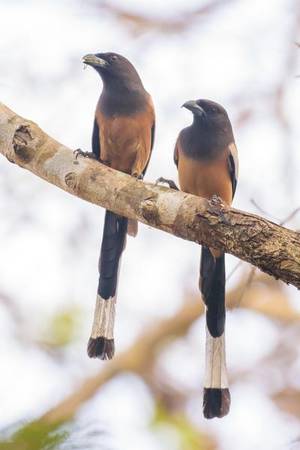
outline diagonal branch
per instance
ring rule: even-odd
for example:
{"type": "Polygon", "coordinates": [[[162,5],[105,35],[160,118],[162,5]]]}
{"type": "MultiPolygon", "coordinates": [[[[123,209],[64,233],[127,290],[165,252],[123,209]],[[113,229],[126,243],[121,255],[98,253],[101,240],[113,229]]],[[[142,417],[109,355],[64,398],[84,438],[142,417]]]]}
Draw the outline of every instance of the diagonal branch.
{"type": "MultiPolygon", "coordinates": [[[[59,423],[72,418],[84,403],[93,397],[96,392],[110,380],[122,373],[131,372],[143,377],[148,384],[148,377],[159,353],[171,339],[175,339],[185,334],[190,327],[204,312],[204,306],[197,296],[187,295],[182,307],[172,316],[155,323],[145,330],[127,350],[119,354],[112,360],[103,364],[102,369],[94,375],[84,380],[81,386],[76,386],[73,392],[40,417],[38,421],[49,425],[59,423]]],[[[300,314],[293,309],[280,286],[272,279],[263,275],[258,278],[259,284],[248,290],[244,297],[243,307],[257,312],[282,324],[298,323],[300,319],[300,314]],[[276,304],[274,307],[274,299],[276,299],[276,304]]],[[[226,303],[229,310],[236,306],[236,299],[239,298],[244,288],[244,278],[237,287],[228,292],[226,303]]]]}
{"type": "Polygon", "coordinates": [[[217,198],[208,200],[184,193],[136,180],[128,175],[111,169],[95,161],[80,157],[76,160],[72,151],[46,134],[34,123],[22,118],[0,103],[0,152],[9,160],[30,171],[49,182],[78,197],[130,218],[138,220],[148,225],[185,239],[220,249],[250,263],[276,278],[300,288],[300,234],[276,224],[261,217],[228,207],[217,198]]]}
{"type": "Polygon", "coordinates": [[[225,2],[222,0],[212,0],[206,4],[202,4],[191,11],[183,12],[178,16],[166,18],[158,17],[153,17],[138,13],[133,11],[129,8],[114,2],[110,2],[106,0],[102,0],[101,2],[93,2],[98,9],[102,12],[108,12],[124,24],[129,26],[130,31],[136,34],[140,34],[152,31],[163,33],[181,33],[191,26],[195,21],[200,19],[205,20],[210,17],[210,15],[221,8],[226,7],[234,0],[228,0],[225,2]]]}

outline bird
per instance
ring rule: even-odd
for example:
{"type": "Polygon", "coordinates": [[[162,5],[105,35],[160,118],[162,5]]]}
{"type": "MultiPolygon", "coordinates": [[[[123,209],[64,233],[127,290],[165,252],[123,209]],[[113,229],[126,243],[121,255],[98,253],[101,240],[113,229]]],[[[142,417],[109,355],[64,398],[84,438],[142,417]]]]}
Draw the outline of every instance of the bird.
{"type": "MultiPolygon", "coordinates": [[[[93,68],[100,76],[102,80],[102,91],[96,107],[92,136],[92,152],[84,152],[78,148],[76,157],[80,155],[93,158],[114,169],[128,174],[138,179],[142,179],[147,169],[152,151],[155,133],[155,113],[152,99],[150,95],[145,89],[137,71],[131,62],[122,55],[111,52],[88,54],[83,57],[83,63],[93,68]]],[[[88,342],[87,351],[89,357],[105,360],[113,358],[115,350],[114,337],[114,328],[118,277],[121,256],[126,244],[126,234],[137,235],[137,222],[126,218],[106,210],[98,269],[99,273],[99,278],[93,324],[90,338],[88,342]]]]}
{"type": "MultiPolygon", "coordinates": [[[[209,199],[215,196],[220,197],[227,205],[231,205],[236,190],[238,174],[238,155],[231,123],[226,110],[219,104],[211,100],[203,99],[186,101],[182,106],[191,112],[193,116],[193,121],[191,125],[181,130],[177,139],[174,152],[174,161],[177,167],[180,189],[185,192],[209,199]]],[[[203,413],[205,418],[222,417],[229,413],[231,399],[228,385],[225,355],[225,256],[223,251],[213,248],[202,246],[201,253],[199,286],[206,309],[206,355],[203,402],[203,413]]],[[[172,180],[167,180],[161,177],[158,181],[168,183],[171,188],[177,188],[172,180]]]]}

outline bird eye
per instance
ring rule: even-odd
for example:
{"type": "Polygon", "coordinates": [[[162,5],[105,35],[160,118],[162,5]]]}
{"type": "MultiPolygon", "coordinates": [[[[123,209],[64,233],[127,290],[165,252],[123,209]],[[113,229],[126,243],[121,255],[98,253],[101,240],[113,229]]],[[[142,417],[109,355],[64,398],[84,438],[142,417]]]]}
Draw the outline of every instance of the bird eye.
{"type": "Polygon", "coordinates": [[[112,61],[114,61],[118,59],[117,55],[112,55],[111,58],[112,61]]]}

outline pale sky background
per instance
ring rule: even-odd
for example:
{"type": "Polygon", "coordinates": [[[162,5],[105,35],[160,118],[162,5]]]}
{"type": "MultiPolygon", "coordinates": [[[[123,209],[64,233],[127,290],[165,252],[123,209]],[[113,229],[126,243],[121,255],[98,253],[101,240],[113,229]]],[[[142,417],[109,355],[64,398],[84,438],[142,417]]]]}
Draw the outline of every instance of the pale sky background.
{"type": "MultiPolygon", "coordinates": [[[[295,15],[296,0],[224,0],[224,5],[208,19],[194,19],[186,31],[171,34],[148,32],[136,37],[114,17],[96,6],[94,1],[29,1],[0,0],[0,100],[19,114],[38,123],[41,128],[69,147],[89,150],[94,110],[101,88],[100,78],[91,68],[83,72],[82,56],[91,52],[115,51],[124,55],[134,63],[154,101],[157,118],[156,142],[146,179],[152,181],[162,175],[176,179],[176,170],[172,158],[177,133],[192,120],[190,114],[179,107],[188,99],[211,98],[225,106],[231,118],[240,155],[240,178],[234,205],[238,208],[258,213],[249,200],[253,199],[274,218],[283,219],[300,204],[299,150],[300,74],[299,55],[290,71],[286,70],[290,54],[296,52],[295,15]],[[289,123],[288,139],[274,116],[274,93],[286,72],[282,114],[289,123]],[[251,117],[242,127],[239,123],[240,113],[251,110],[251,117]]],[[[63,192],[0,158],[0,291],[13,298],[26,329],[17,331],[4,306],[0,305],[1,348],[0,427],[35,417],[54,404],[89,374],[94,373],[105,363],[87,359],[86,342],[89,335],[97,285],[97,265],[102,228],[103,210],[63,192]],[[65,352],[62,363],[15,337],[20,331],[33,340],[42,333],[49,318],[65,308],[79,308],[81,320],[78,338],[65,352]]],[[[122,262],[116,330],[117,352],[126,348],[147,325],[172,314],[180,307],[185,289],[197,292],[200,249],[195,245],[141,225],[137,239],[129,238],[122,262]]],[[[164,356],[162,368],[170,378],[181,386],[199,390],[189,405],[189,414],[193,422],[214,435],[224,450],[297,449],[292,443],[299,435],[299,421],[279,412],[264,393],[269,380],[253,377],[235,384],[232,390],[231,414],[222,420],[205,421],[202,416],[202,384],[204,357],[204,324],[201,319],[191,328],[187,340],[181,341],[164,356]]],[[[107,431],[111,436],[112,448],[126,450],[137,448],[148,450],[180,449],[172,437],[148,430],[154,405],[148,388],[136,377],[128,375],[116,378],[81,410],[79,419],[107,431]]],[[[227,314],[227,356],[229,370],[253,368],[277,344],[277,329],[270,321],[254,313],[236,310],[227,314]]],[[[152,17],[175,18],[206,2],[192,0],[125,0],[114,0],[116,4],[152,17]]],[[[288,286],[291,301],[299,303],[299,292],[288,286]]],[[[227,273],[235,266],[236,260],[228,255],[227,273]]],[[[300,218],[296,217],[289,227],[300,229],[300,218]]],[[[241,271],[230,280],[229,287],[237,280],[241,271]]],[[[271,380],[270,390],[277,384],[271,380]]]]}

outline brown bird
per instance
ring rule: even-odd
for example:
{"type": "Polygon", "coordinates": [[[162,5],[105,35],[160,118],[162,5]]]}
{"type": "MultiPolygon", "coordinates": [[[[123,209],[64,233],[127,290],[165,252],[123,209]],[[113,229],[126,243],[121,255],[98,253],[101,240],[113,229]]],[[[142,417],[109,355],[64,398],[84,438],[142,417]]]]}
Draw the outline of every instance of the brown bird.
{"type": "MultiPolygon", "coordinates": [[[[77,152],[86,156],[91,156],[112,168],[126,173],[140,179],[144,177],[149,161],[154,141],[155,123],[154,109],[151,97],[144,88],[141,80],[134,66],[124,57],[115,53],[99,53],[83,56],[83,62],[96,70],[102,79],[103,89],[97,104],[96,108],[92,138],[92,153],[77,152]]],[[[91,336],[88,345],[88,356],[103,359],[111,359],[114,354],[114,329],[117,283],[120,260],[125,244],[127,232],[135,236],[137,229],[137,223],[106,210],[99,265],[99,280],[94,319],[91,336]]]]}
{"type": "MultiPolygon", "coordinates": [[[[184,103],[183,107],[191,111],[193,115],[193,123],[181,131],[177,140],[174,153],[174,160],[178,170],[180,188],[185,192],[209,199],[215,195],[219,196],[227,205],[231,205],[236,188],[238,172],[238,158],[231,124],[226,111],[222,106],[212,101],[201,99],[184,103]]],[[[206,363],[204,389],[203,410],[205,418],[222,417],[229,412],[230,404],[230,394],[228,386],[225,356],[225,262],[224,253],[220,250],[203,246],[201,256],[199,285],[206,308],[206,363]]],[[[174,182],[161,178],[157,181],[164,181],[169,183],[170,187],[174,187],[174,182]]]]}

